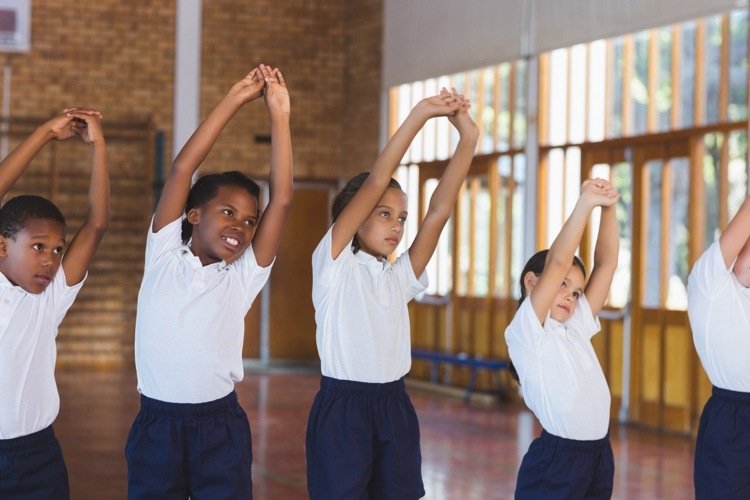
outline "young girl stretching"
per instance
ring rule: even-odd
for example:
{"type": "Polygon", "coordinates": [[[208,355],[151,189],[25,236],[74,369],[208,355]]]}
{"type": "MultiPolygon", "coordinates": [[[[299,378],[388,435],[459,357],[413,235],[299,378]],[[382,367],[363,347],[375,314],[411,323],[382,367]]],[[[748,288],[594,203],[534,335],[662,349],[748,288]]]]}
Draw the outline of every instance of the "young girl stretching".
{"type": "Polygon", "coordinates": [[[354,177],[337,196],[332,206],[333,224],[313,254],[313,301],[316,311],[318,353],[321,359],[322,380],[309,417],[306,443],[308,491],[312,500],[383,498],[415,499],[423,496],[418,424],[414,408],[405,390],[403,378],[410,368],[411,358],[410,332],[407,303],[427,286],[423,271],[436,247],[441,232],[450,215],[472,159],[479,131],[467,113],[469,103],[461,96],[443,89],[439,95],[420,101],[390,140],[370,171],[354,177]],[[392,176],[411,141],[429,118],[446,115],[461,135],[458,146],[431,199],[428,211],[410,248],[392,264],[386,258],[394,252],[402,237],[406,216],[406,196],[392,176]]]}
{"type": "Polygon", "coordinates": [[[516,498],[568,499],[573,498],[611,498],[614,464],[608,435],[610,402],[609,388],[590,341],[600,328],[597,315],[605,303],[618,260],[619,237],[614,205],[619,196],[611,184],[601,178],[583,182],[579,200],[549,250],[538,252],[526,264],[521,274],[521,292],[520,307],[505,332],[509,353],[519,378],[525,402],[539,420],[543,428],[541,436],[532,443],[522,462],[517,479],[516,498]],[[593,270],[587,284],[583,263],[574,255],[592,211],[597,206],[601,206],[600,227],[595,249],[593,270]]]}
{"type": "Polygon", "coordinates": [[[703,367],[713,385],[712,395],[702,412],[697,437],[694,470],[695,495],[697,499],[750,499],[750,363],[748,357],[750,353],[750,225],[750,198],[747,198],[718,240],[710,246],[695,264],[688,279],[688,311],[695,346],[703,367]]]}
{"type": "Polygon", "coordinates": [[[242,351],[245,315],[267,279],[280,242],[292,195],[292,162],[289,126],[290,102],[282,75],[278,70],[261,65],[232,87],[229,92],[194,133],[174,161],[155,212],[147,240],[144,275],[139,294],[136,327],[135,352],[141,408],[130,431],[126,447],[129,499],[245,499],[252,498],[251,464],[252,458],[250,430],[246,415],[237,402],[234,384],[243,378],[242,351]],[[203,176],[190,188],[192,176],[217,139],[222,129],[243,105],[259,97],[264,90],[272,134],[269,204],[261,218],[257,184],[237,171],[203,176]]]}

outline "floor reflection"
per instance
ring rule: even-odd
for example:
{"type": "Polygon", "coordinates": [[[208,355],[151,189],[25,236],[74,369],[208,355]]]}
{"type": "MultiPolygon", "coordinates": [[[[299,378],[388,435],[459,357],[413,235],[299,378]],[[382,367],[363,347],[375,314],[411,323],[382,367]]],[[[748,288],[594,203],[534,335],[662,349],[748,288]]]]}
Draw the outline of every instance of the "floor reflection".
{"type": "MultiPolygon", "coordinates": [[[[516,473],[521,457],[539,429],[532,415],[522,408],[471,406],[457,400],[415,389],[409,389],[420,419],[424,479],[428,500],[512,499],[516,473]]],[[[130,371],[63,371],[58,372],[62,410],[54,427],[63,447],[70,474],[72,499],[125,499],[126,469],[122,448],[138,406],[134,372],[130,371]]],[[[253,479],[256,500],[306,499],[304,445],[307,414],[319,384],[319,375],[309,372],[278,372],[274,373],[250,373],[237,388],[240,401],[247,413],[252,427],[254,460],[253,479]]],[[[692,441],[681,437],[667,436],[640,429],[620,427],[611,431],[616,467],[614,499],[692,498],[692,441]]]]}

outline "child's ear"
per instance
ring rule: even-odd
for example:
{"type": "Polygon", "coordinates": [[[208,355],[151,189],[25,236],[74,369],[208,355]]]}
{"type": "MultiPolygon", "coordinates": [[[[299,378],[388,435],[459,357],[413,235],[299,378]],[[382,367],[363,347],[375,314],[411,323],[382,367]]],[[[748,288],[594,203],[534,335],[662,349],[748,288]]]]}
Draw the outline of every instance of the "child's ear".
{"type": "Polygon", "coordinates": [[[194,225],[199,223],[200,221],[200,210],[197,208],[191,208],[187,213],[187,220],[189,223],[194,225]]]}
{"type": "Polygon", "coordinates": [[[524,287],[529,294],[538,281],[538,277],[533,271],[529,271],[524,275],[523,279],[524,287]]]}
{"type": "Polygon", "coordinates": [[[8,256],[7,249],[7,241],[5,237],[1,235],[0,236],[0,258],[4,258],[8,256]]]}

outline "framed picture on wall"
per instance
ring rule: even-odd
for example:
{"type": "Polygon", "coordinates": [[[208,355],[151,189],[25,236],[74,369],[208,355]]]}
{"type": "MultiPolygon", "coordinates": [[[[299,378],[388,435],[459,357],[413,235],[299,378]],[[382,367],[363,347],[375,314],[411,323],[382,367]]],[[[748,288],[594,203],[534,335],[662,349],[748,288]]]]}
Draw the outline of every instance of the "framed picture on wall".
{"type": "Polygon", "coordinates": [[[31,0],[0,0],[0,52],[27,52],[31,49],[30,40],[31,0]]]}

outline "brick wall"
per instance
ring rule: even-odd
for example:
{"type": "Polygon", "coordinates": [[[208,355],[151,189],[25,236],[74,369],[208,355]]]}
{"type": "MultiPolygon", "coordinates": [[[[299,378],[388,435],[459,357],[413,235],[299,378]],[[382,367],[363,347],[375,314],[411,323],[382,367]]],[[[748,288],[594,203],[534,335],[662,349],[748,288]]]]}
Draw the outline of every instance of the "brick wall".
{"type": "MultiPolygon", "coordinates": [[[[62,325],[58,344],[60,364],[108,365],[131,364],[135,301],[141,274],[145,230],[151,209],[154,158],[152,138],[155,129],[165,132],[164,162],[168,170],[172,123],[175,2],[163,1],[99,0],[95,2],[76,2],[68,0],[35,0],[32,5],[32,51],[26,54],[0,55],[0,63],[12,68],[11,117],[11,148],[35,125],[69,105],[89,105],[103,110],[112,180],[113,223],[91,268],[88,282],[62,325]]],[[[282,68],[292,95],[292,130],[296,178],[346,178],[371,165],[378,150],[382,0],[320,0],[316,1],[290,0],[204,0],[201,96],[201,117],[205,116],[235,81],[261,61],[282,68]]],[[[49,195],[67,216],[70,229],[78,228],[84,212],[91,151],[81,144],[55,143],[41,154],[12,193],[33,192],[49,195]]],[[[262,102],[255,102],[239,112],[204,163],[204,172],[239,168],[260,179],[267,176],[269,145],[255,142],[255,135],[268,135],[267,115],[262,102]]]]}

